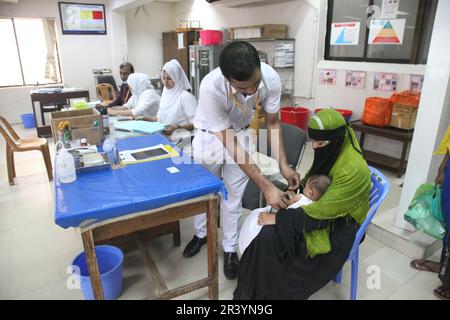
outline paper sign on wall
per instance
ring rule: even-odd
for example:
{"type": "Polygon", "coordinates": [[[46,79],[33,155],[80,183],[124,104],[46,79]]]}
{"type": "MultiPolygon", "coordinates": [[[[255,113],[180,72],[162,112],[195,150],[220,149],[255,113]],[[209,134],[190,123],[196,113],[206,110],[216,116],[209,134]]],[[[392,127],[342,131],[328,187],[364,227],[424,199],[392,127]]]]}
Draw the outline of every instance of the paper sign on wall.
{"type": "Polygon", "coordinates": [[[406,19],[392,19],[390,20],[371,20],[370,25],[370,29],[368,43],[371,44],[380,44],[401,45],[403,41],[405,26],[406,19]]]}
{"type": "Polygon", "coordinates": [[[344,22],[342,23],[332,23],[330,42],[330,45],[358,45],[360,25],[360,22],[344,22]]]}
{"type": "Polygon", "coordinates": [[[346,73],[345,87],[358,88],[364,88],[365,84],[366,72],[362,71],[355,71],[347,70],[346,73]]]}
{"type": "Polygon", "coordinates": [[[375,73],[374,76],[374,84],[373,88],[376,90],[385,91],[395,91],[397,87],[397,78],[396,74],[392,73],[375,73]]]}
{"type": "Polygon", "coordinates": [[[337,71],[335,70],[326,69],[322,69],[320,70],[319,71],[319,83],[322,84],[326,84],[335,85],[336,83],[336,75],[337,71]]]}
{"type": "Polygon", "coordinates": [[[422,89],[424,78],[424,76],[422,75],[411,75],[410,81],[410,89],[413,93],[414,92],[420,93],[422,89]]]}
{"type": "Polygon", "coordinates": [[[184,46],[184,33],[179,33],[177,34],[178,36],[178,49],[182,49],[186,48],[184,46]]]}
{"type": "Polygon", "coordinates": [[[396,19],[397,17],[399,4],[399,0],[383,0],[382,5],[380,17],[380,19],[396,19]]]}

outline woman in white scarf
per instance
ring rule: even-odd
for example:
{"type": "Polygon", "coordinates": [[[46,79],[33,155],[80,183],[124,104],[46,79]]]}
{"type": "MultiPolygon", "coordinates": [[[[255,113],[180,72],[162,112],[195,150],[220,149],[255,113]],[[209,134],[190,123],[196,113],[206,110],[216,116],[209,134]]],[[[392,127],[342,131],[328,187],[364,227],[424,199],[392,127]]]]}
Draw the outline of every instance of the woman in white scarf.
{"type": "Polygon", "coordinates": [[[185,74],[183,69],[177,60],[173,59],[165,64],[163,67],[161,76],[164,86],[162,94],[157,117],[146,117],[145,120],[152,121],[158,121],[166,125],[165,134],[170,136],[175,130],[180,129],[191,131],[194,129],[192,122],[195,115],[197,104],[196,98],[192,94],[187,91],[191,86],[185,74]]]}
{"type": "Polygon", "coordinates": [[[160,101],[160,96],[156,92],[151,84],[148,76],[141,73],[133,73],[128,78],[127,82],[132,93],[132,95],[128,102],[121,106],[108,108],[108,114],[111,115],[133,116],[135,117],[140,116],[153,117],[157,115],[160,101]]]}

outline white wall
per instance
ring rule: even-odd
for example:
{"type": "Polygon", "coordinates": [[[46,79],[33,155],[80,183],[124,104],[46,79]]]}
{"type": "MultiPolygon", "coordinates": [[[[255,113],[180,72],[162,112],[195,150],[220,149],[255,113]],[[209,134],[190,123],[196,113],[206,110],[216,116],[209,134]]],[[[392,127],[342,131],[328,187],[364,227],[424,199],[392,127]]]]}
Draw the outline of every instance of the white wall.
{"type": "MultiPolygon", "coordinates": [[[[317,69],[332,69],[337,70],[336,85],[319,84],[318,71],[315,78],[315,98],[310,101],[309,107],[321,108],[328,107],[348,109],[353,111],[352,120],[360,119],[364,107],[365,99],[372,96],[388,98],[391,96],[392,92],[373,90],[374,72],[391,72],[396,73],[398,82],[397,87],[397,92],[410,89],[410,80],[411,74],[423,75],[425,70],[425,65],[405,65],[378,63],[345,62],[341,61],[326,61],[324,60],[319,62],[317,69]],[[351,70],[366,71],[366,81],[365,88],[359,89],[345,87],[345,82],[346,70],[351,70]]],[[[397,158],[399,158],[401,154],[403,144],[398,141],[394,141],[389,139],[367,135],[364,144],[364,148],[376,152],[397,158]]]]}
{"type": "Polygon", "coordinates": [[[126,11],[126,20],[128,51],[128,59],[133,65],[136,72],[141,72],[146,74],[159,76],[163,65],[162,36],[162,32],[175,30],[175,26],[173,22],[173,5],[166,3],[153,3],[126,11]]]}
{"type": "Polygon", "coordinates": [[[436,176],[438,163],[442,160],[442,155],[441,157],[431,155],[441,140],[445,131],[450,123],[450,57],[447,52],[450,52],[450,43],[447,38],[450,32],[450,21],[447,16],[450,11],[450,1],[439,1],[431,40],[427,66],[425,76],[427,80],[424,83],[412,145],[410,159],[406,173],[403,190],[397,212],[396,225],[403,228],[412,228],[404,221],[403,216],[418,186],[425,182],[432,182],[436,176]]]}
{"type": "MultiPolygon", "coordinates": [[[[57,0],[21,0],[16,4],[0,5],[0,16],[12,17],[55,18],[57,25],[57,33],[63,79],[66,86],[73,87],[88,88],[90,91],[91,98],[95,98],[95,83],[92,74],[92,69],[97,68],[113,68],[112,59],[112,37],[110,31],[113,30],[111,23],[110,15],[106,9],[107,35],[62,35],[57,0]]],[[[12,122],[20,122],[20,114],[32,112],[29,93],[30,87],[0,89],[0,112],[12,122]]],[[[77,2],[100,3],[107,3],[103,0],[88,0],[77,2]]]]}

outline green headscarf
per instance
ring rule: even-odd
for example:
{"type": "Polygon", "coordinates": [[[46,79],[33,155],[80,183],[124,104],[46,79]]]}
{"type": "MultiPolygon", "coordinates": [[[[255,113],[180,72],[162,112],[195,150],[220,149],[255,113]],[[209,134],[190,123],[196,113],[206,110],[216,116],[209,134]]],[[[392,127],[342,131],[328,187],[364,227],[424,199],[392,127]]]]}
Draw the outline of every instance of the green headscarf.
{"type": "MultiPolygon", "coordinates": [[[[330,168],[328,172],[318,172],[327,175],[333,180],[326,192],[318,201],[303,207],[304,212],[312,218],[319,220],[325,220],[343,217],[352,217],[359,225],[363,222],[369,210],[370,172],[366,162],[361,154],[361,150],[352,129],[346,125],[345,119],[340,113],[332,109],[323,109],[309,120],[308,127],[309,134],[311,139],[330,141],[329,146],[323,147],[333,151],[320,155],[325,158],[326,165],[321,167],[330,168]]],[[[308,255],[312,256],[328,253],[331,249],[329,234],[331,227],[304,233],[306,242],[308,255]]],[[[311,173],[311,168],[305,176],[303,182],[307,180],[311,173]]]]}

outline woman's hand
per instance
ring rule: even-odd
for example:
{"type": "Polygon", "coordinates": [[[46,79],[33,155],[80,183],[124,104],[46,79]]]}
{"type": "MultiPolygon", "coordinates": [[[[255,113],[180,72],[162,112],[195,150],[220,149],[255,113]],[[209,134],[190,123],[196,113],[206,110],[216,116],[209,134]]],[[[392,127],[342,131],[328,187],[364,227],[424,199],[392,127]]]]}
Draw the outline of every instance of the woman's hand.
{"type": "Polygon", "coordinates": [[[273,213],[267,213],[263,212],[259,214],[258,220],[258,224],[261,225],[272,225],[276,224],[276,215],[273,213]]]}
{"type": "Polygon", "coordinates": [[[172,125],[168,125],[165,127],[164,134],[169,135],[171,135],[175,130],[179,128],[179,126],[172,125]]]}
{"type": "Polygon", "coordinates": [[[300,175],[293,169],[287,165],[285,165],[280,168],[280,171],[282,175],[288,182],[289,188],[290,190],[294,190],[298,188],[300,184],[300,175]]]}
{"type": "Polygon", "coordinates": [[[116,111],[119,111],[112,108],[108,108],[107,111],[108,115],[113,116],[119,115],[118,114],[118,112],[116,111]]]}
{"type": "Polygon", "coordinates": [[[288,201],[285,197],[284,193],[273,185],[272,183],[267,189],[263,190],[264,196],[268,205],[269,205],[273,208],[278,210],[287,208],[287,201],[288,201]]]}

